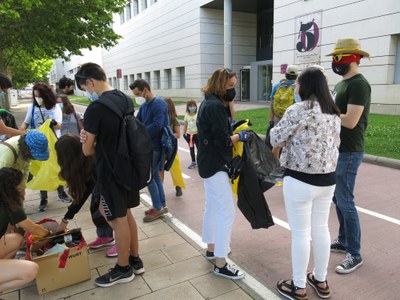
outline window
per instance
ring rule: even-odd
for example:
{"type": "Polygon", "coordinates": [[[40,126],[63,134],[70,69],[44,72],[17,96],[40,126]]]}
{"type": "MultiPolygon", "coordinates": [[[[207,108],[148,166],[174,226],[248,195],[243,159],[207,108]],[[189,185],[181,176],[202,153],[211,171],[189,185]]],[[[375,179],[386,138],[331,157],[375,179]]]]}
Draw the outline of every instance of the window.
{"type": "Polygon", "coordinates": [[[171,69],[166,69],[164,72],[164,73],[166,84],[165,88],[167,89],[171,89],[172,87],[172,74],[171,69]]]}
{"type": "Polygon", "coordinates": [[[150,87],[151,85],[151,79],[150,72],[145,72],[144,79],[145,80],[149,83],[150,87]]]}
{"type": "Polygon", "coordinates": [[[132,74],[130,75],[129,76],[129,84],[132,84],[134,82],[135,78],[136,77],[132,74]]]}
{"type": "Polygon", "coordinates": [[[154,78],[153,87],[154,89],[158,89],[162,88],[160,86],[160,71],[158,70],[159,71],[154,71],[154,78]]]}
{"type": "Polygon", "coordinates": [[[142,77],[142,73],[137,73],[137,74],[136,78],[139,79],[143,78],[142,77]]]}
{"type": "Polygon", "coordinates": [[[141,0],[142,2],[142,11],[146,9],[147,9],[147,0],[141,0]]]}
{"type": "Polygon", "coordinates": [[[177,75],[177,88],[184,89],[185,87],[185,67],[178,67],[177,69],[176,67],[177,75]]]}
{"type": "Polygon", "coordinates": [[[133,3],[133,14],[135,17],[138,13],[139,15],[139,5],[138,0],[134,0],[133,3]]]}
{"type": "Polygon", "coordinates": [[[124,11],[122,11],[120,15],[120,24],[126,23],[125,22],[125,18],[124,11]]]}
{"type": "Polygon", "coordinates": [[[397,46],[395,63],[394,70],[394,84],[400,84],[400,35],[397,35],[397,46]]]}
{"type": "Polygon", "coordinates": [[[131,9],[131,4],[129,3],[126,7],[126,19],[127,21],[131,19],[132,18],[131,9]]]}
{"type": "Polygon", "coordinates": [[[123,80],[123,90],[128,90],[129,86],[128,88],[128,76],[126,75],[124,75],[123,80]]]}

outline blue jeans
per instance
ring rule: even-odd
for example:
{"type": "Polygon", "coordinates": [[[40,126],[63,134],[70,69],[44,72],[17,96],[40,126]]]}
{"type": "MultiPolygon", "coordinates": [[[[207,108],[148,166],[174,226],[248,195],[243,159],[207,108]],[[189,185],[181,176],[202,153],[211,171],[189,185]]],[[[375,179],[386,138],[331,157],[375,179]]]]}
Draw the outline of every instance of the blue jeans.
{"type": "Polygon", "coordinates": [[[347,252],[354,256],[360,256],[360,247],[361,231],[358,214],[354,201],[354,193],[355,181],[358,169],[364,156],[364,152],[345,152],[339,154],[339,156],[336,171],[336,188],[334,194],[333,201],[336,205],[336,210],[339,222],[339,233],[338,238],[340,243],[345,246],[347,252]]]}
{"type": "Polygon", "coordinates": [[[161,158],[161,151],[153,151],[153,155],[152,174],[153,177],[148,186],[148,189],[152,200],[153,206],[154,209],[159,210],[163,207],[167,206],[166,205],[165,200],[165,195],[163,187],[163,184],[160,177],[159,166],[161,158]]]}

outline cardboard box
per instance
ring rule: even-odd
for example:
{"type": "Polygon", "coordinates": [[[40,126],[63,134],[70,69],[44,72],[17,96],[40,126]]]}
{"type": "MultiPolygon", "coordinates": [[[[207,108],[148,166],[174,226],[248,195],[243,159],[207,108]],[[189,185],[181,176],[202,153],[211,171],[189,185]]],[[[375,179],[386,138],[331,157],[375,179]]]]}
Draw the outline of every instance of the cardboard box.
{"type": "Polygon", "coordinates": [[[71,233],[80,233],[80,229],[74,229],[66,233],[58,235],[54,237],[41,239],[34,242],[30,248],[30,252],[32,256],[32,261],[36,262],[39,266],[39,272],[36,281],[38,293],[39,295],[87,280],[91,278],[88,256],[88,249],[85,240],[81,234],[81,243],[62,252],[34,257],[34,252],[51,239],[57,237],[62,237],[68,242],[71,238],[71,233]]]}

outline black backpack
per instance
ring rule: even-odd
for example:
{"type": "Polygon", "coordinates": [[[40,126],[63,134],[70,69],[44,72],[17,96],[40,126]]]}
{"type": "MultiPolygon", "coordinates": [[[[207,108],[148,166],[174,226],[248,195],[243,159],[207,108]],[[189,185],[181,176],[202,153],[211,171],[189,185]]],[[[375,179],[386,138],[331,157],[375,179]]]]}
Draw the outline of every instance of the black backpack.
{"type": "Polygon", "coordinates": [[[124,113],[113,101],[105,101],[101,98],[97,101],[104,105],[122,119],[117,150],[117,154],[114,159],[113,169],[112,167],[109,158],[105,155],[108,164],[112,171],[113,176],[119,185],[129,191],[134,190],[139,190],[147,186],[150,182],[152,178],[152,171],[153,149],[151,137],[146,128],[134,115],[134,109],[132,101],[125,95],[121,93],[126,98],[127,108],[124,113]]]}

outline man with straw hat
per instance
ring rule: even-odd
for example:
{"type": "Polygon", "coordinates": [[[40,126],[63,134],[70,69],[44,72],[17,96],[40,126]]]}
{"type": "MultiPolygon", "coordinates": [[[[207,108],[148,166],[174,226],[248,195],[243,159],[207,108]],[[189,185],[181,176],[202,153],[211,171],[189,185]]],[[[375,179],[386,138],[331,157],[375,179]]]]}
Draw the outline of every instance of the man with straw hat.
{"type": "Polygon", "coordinates": [[[368,117],[370,106],[371,87],[366,79],[359,71],[359,65],[361,58],[365,57],[369,58],[369,54],[361,49],[359,41],[354,38],[344,38],[337,40],[334,51],[326,56],[332,56],[332,71],[344,78],[335,86],[334,93],[335,101],[341,112],[341,135],[340,133],[341,143],[339,149],[339,156],[336,171],[336,186],[333,201],[336,205],[336,209],[339,222],[339,233],[337,238],[331,243],[331,252],[337,252],[346,253],[346,257],[340,265],[336,267],[335,271],[340,274],[349,274],[362,265],[363,261],[360,252],[360,244],[361,232],[358,214],[354,200],[354,188],[357,171],[363,158],[364,150],[364,137],[368,122],[368,117]]]}

